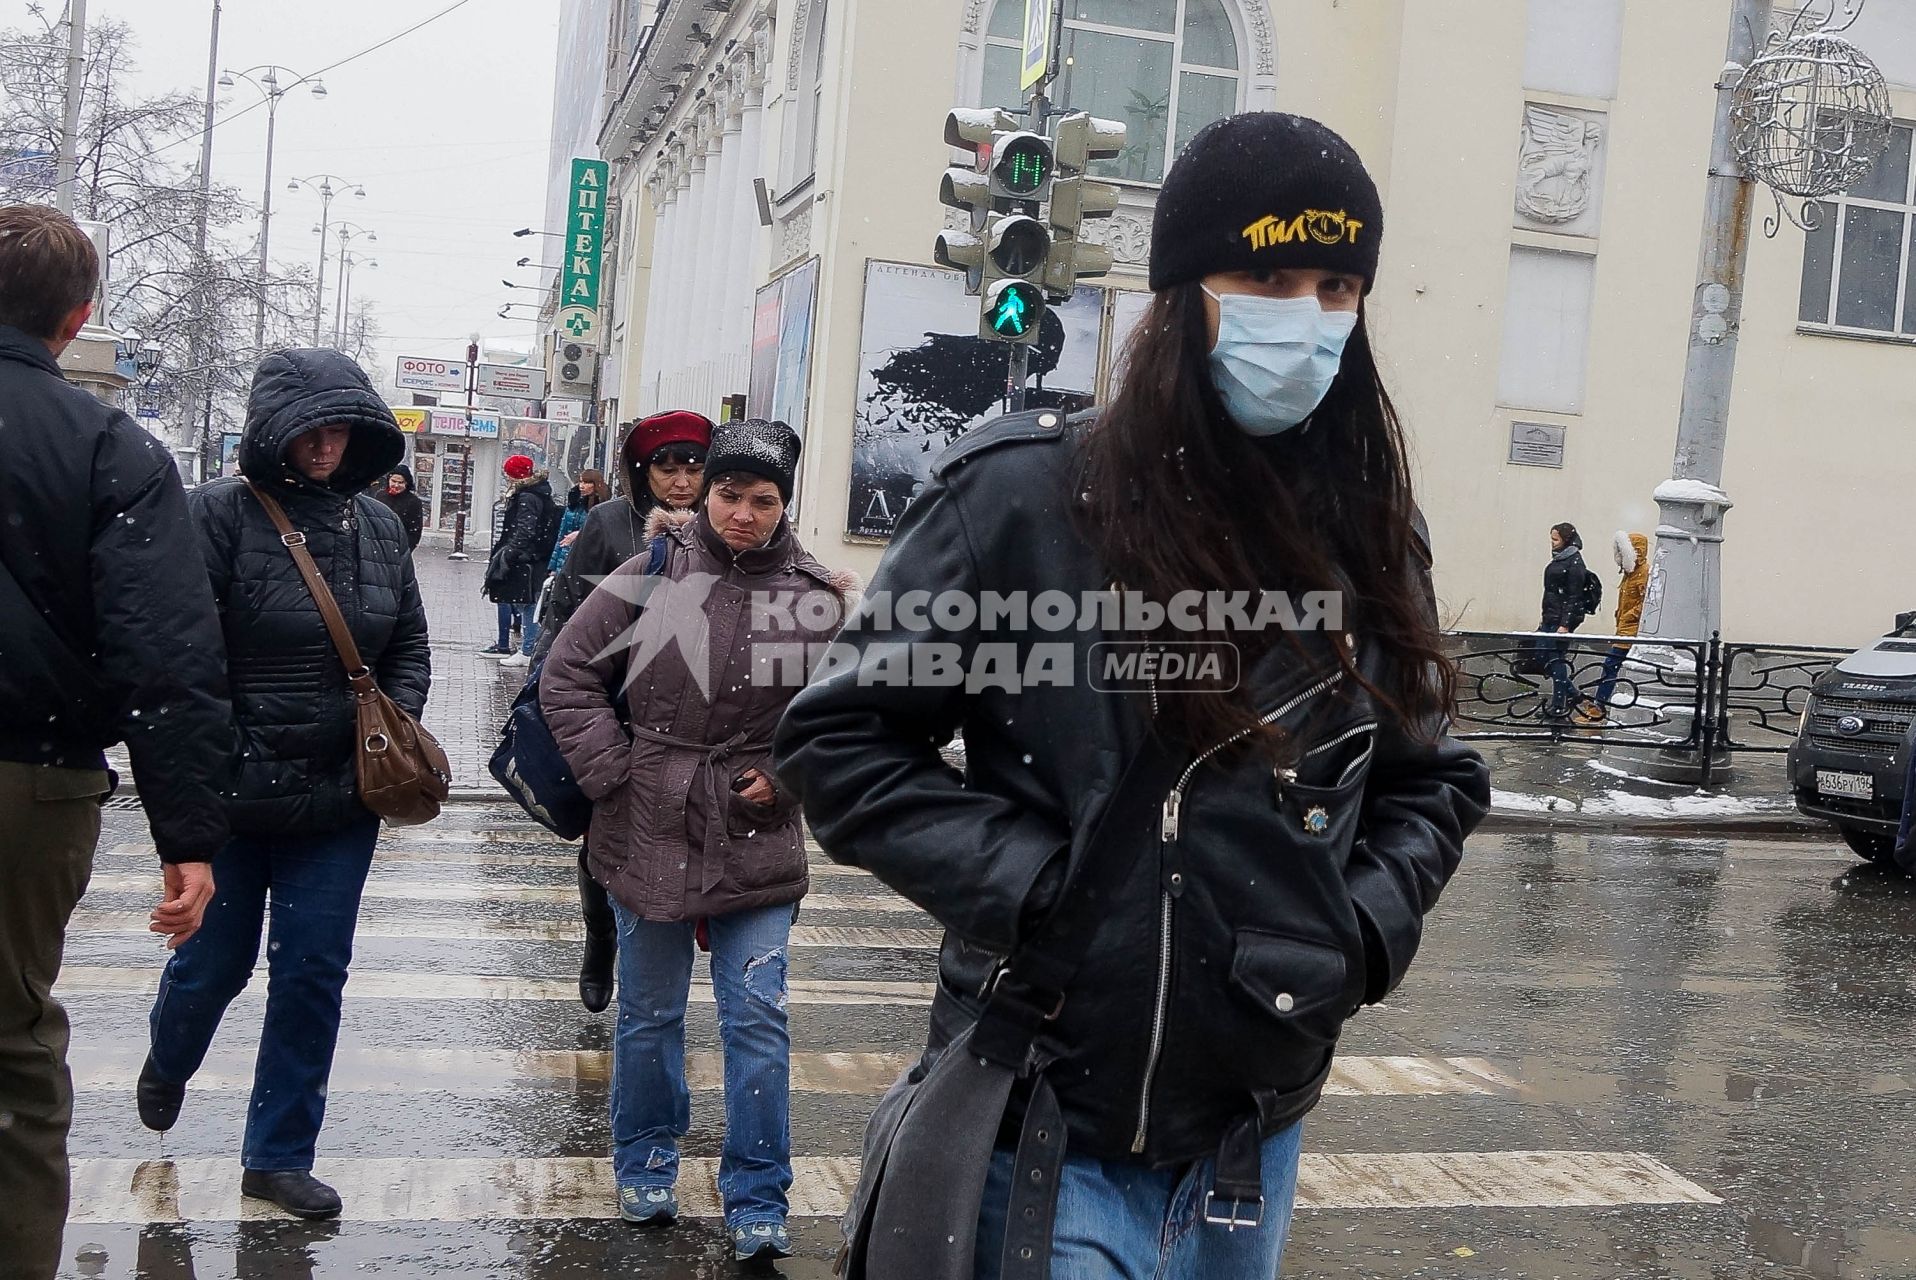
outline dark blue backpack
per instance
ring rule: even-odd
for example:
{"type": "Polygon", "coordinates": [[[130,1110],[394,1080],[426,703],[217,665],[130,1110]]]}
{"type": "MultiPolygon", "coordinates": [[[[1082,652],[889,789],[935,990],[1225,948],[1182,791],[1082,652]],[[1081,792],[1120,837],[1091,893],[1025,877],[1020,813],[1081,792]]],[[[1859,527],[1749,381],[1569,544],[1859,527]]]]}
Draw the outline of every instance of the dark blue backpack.
{"type": "MultiPolygon", "coordinates": [[[[549,729],[539,702],[539,680],[544,664],[543,657],[532,666],[504,724],[501,741],[489,761],[489,772],[529,816],[565,841],[578,840],[586,834],[593,807],[576,782],[549,729]]],[[[664,568],[668,548],[663,538],[652,543],[645,573],[656,577],[664,568]]]]}

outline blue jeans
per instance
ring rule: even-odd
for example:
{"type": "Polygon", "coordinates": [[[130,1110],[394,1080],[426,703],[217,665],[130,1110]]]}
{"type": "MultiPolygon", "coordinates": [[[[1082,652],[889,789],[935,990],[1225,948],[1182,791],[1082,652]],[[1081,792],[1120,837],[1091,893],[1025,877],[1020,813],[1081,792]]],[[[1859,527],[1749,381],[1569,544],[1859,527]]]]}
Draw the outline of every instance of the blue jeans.
{"type": "Polygon", "coordinates": [[[1581,694],[1573,676],[1574,653],[1571,640],[1567,637],[1546,641],[1546,651],[1552,653],[1549,663],[1549,673],[1553,683],[1552,697],[1547,712],[1554,716],[1566,715],[1581,702],[1581,694]]]}
{"type": "MultiPolygon", "coordinates": [[[[728,1227],[785,1219],[791,1182],[787,960],[794,906],[788,904],[709,918],[712,978],[723,1048],[726,1129],[717,1179],[728,1227]]],[[[684,1069],[684,1021],[695,951],[693,923],[652,923],[640,919],[613,900],[618,929],[618,1021],[613,1058],[611,1113],[614,1172],[619,1187],[671,1187],[677,1179],[679,1138],[690,1129],[690,1097],[684,1069]]]]}
{"type": "MultiPolygon", "coordinates": [[[[1260,1227],[1231,1230],[1204,1221],[1205,1198],[1212,1186],[1214,1159],[1207,1158],[1182,1168],[1154,1169],[1140,1164],[1067,1154],[1059,1183],[1050,1274],[1053,1280],[1223,1280],[1238,1277],[1275,1278],[1292,1219],[1302,1135],[1301,1121],[1266,1140],[1262,1149],[1263,1218],[1260,1227]]],[[[999,1275],[1014,1153],[1003,1149],[995,1154],[987,1180],[976,1245],[975,1277],[992,1280],[999,1275]]]]}
{"type": "Polygon", "coordinates": [[[319,836],[236,836],[214,856],[213,869],[217,890],[200,931],[175,952],[164,971],[150,1019],[152,1063],[161,1079],[188,1083],[201,1065],[227,1006],[246,986],[258,958],[269,893],[272,901],[266,1006],[241,1158],[248,1170],[310,1170],[322,1121],[359,907],[378,835],[379,821],[369,813],[346,828],[319,836]]]}
{"type": "Polygon", "coordinates": [[[1610,705],[1623,663],[1627,656],[1628,650],[1614,646],[1605,657],[1602,673],[1595,700],[1601,707],[1610,705]]]}
{"type": "Polygon", "coordinates": [[[536,602],[522,603],[498,603],[497,608],[498,633],[497,648],[504,651],[510,649],[510,630],[515,613],[519,618],[521,626],[521,652],[528,656],[532,655],[540,628],[535,620],[536,602]]]}

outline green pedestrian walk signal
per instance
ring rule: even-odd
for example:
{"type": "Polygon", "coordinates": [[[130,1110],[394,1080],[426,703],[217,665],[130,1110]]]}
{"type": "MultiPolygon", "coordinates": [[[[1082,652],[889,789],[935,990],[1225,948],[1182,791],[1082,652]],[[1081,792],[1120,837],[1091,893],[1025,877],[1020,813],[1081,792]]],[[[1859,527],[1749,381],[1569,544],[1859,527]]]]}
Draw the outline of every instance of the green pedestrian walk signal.
{"type": "Polygon", "coordinates": [[[1035,341],[1045,306],[1042,290],[1025,280],[1008,280],[1000,282],[987,291],[984,315],[984,336],[1015,342],[1035,341]]]}

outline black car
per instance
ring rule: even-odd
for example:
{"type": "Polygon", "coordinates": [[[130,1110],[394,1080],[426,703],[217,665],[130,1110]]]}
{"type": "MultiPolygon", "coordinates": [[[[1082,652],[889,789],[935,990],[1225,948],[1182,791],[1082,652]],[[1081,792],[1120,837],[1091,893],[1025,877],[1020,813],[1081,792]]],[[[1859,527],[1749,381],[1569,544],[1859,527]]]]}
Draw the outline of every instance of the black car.
{"type": "Polygon", "coordinates": [[[1857,854],[1873,862],[1890,864],[1902,812],[1916,720],[1916,611],[1899,615],[1893,632],[1845,659],[1814,683],[1797,739],[1788,756],[1788,777],[1798,809],[1805,814],[1830,821],[1857,854]]]}

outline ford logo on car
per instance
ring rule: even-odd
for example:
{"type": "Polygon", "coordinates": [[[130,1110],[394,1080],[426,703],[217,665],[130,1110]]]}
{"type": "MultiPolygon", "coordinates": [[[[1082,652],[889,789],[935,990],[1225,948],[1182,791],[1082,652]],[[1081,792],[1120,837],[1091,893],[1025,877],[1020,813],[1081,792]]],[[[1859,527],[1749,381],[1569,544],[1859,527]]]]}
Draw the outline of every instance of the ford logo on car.
{"type": "Polygon", "coordinates": [[[1847,736],[1856,736],[1862,734],[1866,728],[1866,722],[1858,716],[1849,715],[1841,718],[1836,725],[1839,732],[1847,736]]]}

